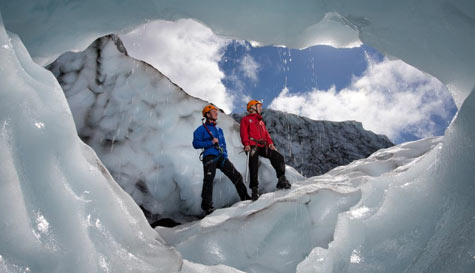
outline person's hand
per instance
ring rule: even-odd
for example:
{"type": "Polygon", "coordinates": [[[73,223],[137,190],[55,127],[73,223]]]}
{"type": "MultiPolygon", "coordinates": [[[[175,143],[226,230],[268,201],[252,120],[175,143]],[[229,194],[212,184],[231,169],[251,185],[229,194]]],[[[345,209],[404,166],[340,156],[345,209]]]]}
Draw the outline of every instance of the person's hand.
{"type": "Polygon", "coordinates": [[[216,138],[213,138],[212,141],[213,144],[215,144],[219,142],[220,141],[216,138]]]}
{"type": "Polygon", "coordinates": [[[274,144],[269,144],[269,148],[272,150],[276,150],[276,146],[275,148],[274,144]]]}
{"type": "Polygon", "coordinates": [[[249,145],[247,145],[244,147],[244,151],[246,152],[249,152],[251,148],[249,145]]]}

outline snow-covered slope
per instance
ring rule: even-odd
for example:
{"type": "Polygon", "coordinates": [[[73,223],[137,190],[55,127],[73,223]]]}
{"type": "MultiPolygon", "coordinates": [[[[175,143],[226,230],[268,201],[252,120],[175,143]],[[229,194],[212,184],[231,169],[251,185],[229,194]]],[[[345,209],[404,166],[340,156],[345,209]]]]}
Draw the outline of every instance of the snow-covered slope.
{"type": "MultiPolygon", "coordinates": [[[[113,34],[97,40],[82,53],[66,53],[48,67],[57,78],[63,89],[71,108],[79,136],[94,149],[117,182],[133,197],[136,202],[154,215],[150,220],[161,218],[171,218],[180,222],[185,221],[188,216],[197,216],[202,214],[200,205],[203,174],[202,164],[199,159],[200,150],[195,150],[192,146],[193,131],[201,124],[201,110],[208,103],[190,96],[152,66],[129,57],[120,39],[113,34]]],[[[230,159],[244,177],[246,157],[242,150],[239,134],[239,125],[230,117],[221,112],[218,122],[225,135],[230,159]]],[[[234,186],[228,178],[218,171],[216,177],[213,198],[216,207],[228,206],[240,200],[234,186]]],[[[277,180],[274,172],[267,159],[263,163],[260,179],[263,192],[274,191],[277,180]]],[[[290,181],[303,178],[294,170],[288,168],[290,181]]]]}
{"type": "MultiPolygon", "coordinates": [[[[360,122],[354,121],[335,122],[329,121],[317,121],[295,115],[269,109],[265,109],[262,115],[267,125],[267,128],[276,146],[284,156],[287,164],[293,167],[306,177],[321,175],[338,166],[345,165],[355,160],[367,157],[377,150],[390,147],[394,145],[385,135],[378,135],[370,131],[365,130],[360,122]]],[[[238,122],[242,118],[243,114],[233,116],[238,122]]]]}
{"type": "MultiPolygon", "coordinates": [[[[430,184],[412,180],[415,175],[428,169],[439,156],[442,145],[442,137],[426,139],[378,151],[369,157],[335,169],[324,175],[295,184],[291,190],[265,194],[258,200],[252,204],[241,203],[230,208],[217,211],[201,221],[171,229],[160,227],[156,229],[167,242],[176,247],[185,258],[197,263],[210,264],[224,264],[248,272],[338,272],[342,272],[341,268],[352,266],[356,268],[363,260],[369,264],[361,266],[361,272],[403,272],[410,260],[420,254],[429,236],[425,232],[426,219],[422,217],[411,221],[397,222],[401,210],[413,209],[414,202],[432,202],[419,200],[394,200],[401,203],[396,208],[388,210],[383,217],[385,221],[391,221],[391,227],[373,225],[372,221],[382,221],[377,218],[385,208],[385,194],[400,194],[411,190],[416,196],[430,190],[430,184]],[[332,250],[343,245],[353,247],[341,256],[332,271],[324,267],[332,264],[332,250]],[[404,252],[398,253],[399,258],[387,256],[379,257],[382,253],[392,252],[397,248],[403,248],[404,252]],[[393,231],[399,229],[405,229],[414,228],[408,234],[402,233],[391,239],[393,231]],[[361,234],[362,224],[375,229],[368,233],[361,234]],[[395,260],[393,264],[388,263],[387,259],[395,260]],[[414,242],[406,241],[413,238],[414,242]]],[[[425,213],[430,211],[420,210],[425,213]]]]}

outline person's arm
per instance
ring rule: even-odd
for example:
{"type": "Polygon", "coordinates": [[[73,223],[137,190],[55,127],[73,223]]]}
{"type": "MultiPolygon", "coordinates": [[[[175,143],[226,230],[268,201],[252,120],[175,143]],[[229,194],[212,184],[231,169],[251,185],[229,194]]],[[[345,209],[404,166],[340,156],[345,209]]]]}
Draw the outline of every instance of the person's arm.
{"type": "Polygon", "coordinates": [[[200,127],[194,131],[193,138],[193,146],[195,149],[199,149],[211,147],[213,146],[213,144],[212,140],[205,140],[205,138],[203,135],[203,130],[202,126],[200,127]]]}
{"type": "Polygon", "coordinates": [[[242,118],[241,121],[240,131],[241,141],[244,146],[250,146],[249,134],[248,133],[249,124],[247,118],[242,118]]]}

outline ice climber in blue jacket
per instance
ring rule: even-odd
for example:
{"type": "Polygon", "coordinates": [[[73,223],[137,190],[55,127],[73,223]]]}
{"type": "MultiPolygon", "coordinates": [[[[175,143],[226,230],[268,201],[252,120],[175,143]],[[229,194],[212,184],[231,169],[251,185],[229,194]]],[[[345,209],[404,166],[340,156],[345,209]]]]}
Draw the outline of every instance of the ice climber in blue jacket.
{"type": "Polygon", "coordinates": [[[214,210],[212,199],[213,187],[213,183],[216,172],[216,168],[220,169],[231,181],[235,186],[238,194],[241,200],[250,200],[250,197],[247,192],[246,186],[244,185],[242,175],[236,169],[233,164],[229,161],[226,148],[226,144],[223,132],[223,130],[217,126],[218,110],[214,105],[211,104],[204,107],[202,111],[202,114],[206,121],[194,131],[193,138],[193,147],[196,149],[203,149],[203,163],[204,175],[202,191],[201,195],[202,199],[201,207],[206,215],[212,213],[214,210]]]}

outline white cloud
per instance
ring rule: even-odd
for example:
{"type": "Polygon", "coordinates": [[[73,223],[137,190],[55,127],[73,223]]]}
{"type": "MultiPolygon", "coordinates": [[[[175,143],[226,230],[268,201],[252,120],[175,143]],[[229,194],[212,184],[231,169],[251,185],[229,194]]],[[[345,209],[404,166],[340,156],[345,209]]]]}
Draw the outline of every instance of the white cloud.
{"type": "Polygon", "coordinates": [[[257,74],[259,67],[258,63],[255,61],[253,57],[248,54],[244,55],[240,62],[240,69],[243,74],[248,78],[255,82],[258,80],[257,74]]]}
{"type": "Polygon", "coordinates": [[[224,47],[228,44],[229,40],[216,36],[210,29],[191,19],[183,19],[175,22],[158,20],[143,25],[128,33],[120,36],[124,43],[130,56],[145,61],[159,70],[191,95],[213,103],[229,114],[232,110],[234,97],[226,89],[221,81],[225,76],[218,64],[223,54],[224,47]]]}
{"type": "Polygon", "coordinates": [[[337,92],[334,87],[326,91],[316,90],[301,94],[290,94],[288,89],[284,88],[278,97],[272,101],[270,108],[300,115],[315,119],[338,121],[351,120],[357,120],[362,122],[364,127],[377,133],[385,134],[397,143],[401,138],[402,134],[407,133],[413,134],[419,137],[433,136],[437,125],[430,119],[432,115],[437,115],[443,118],[448,118],[451,97],[445,86],[435,78],[431,77],[399,60],[395,61],[385,60],[368,67],[362,77],[354,79],[350,86],[337,92]]]}

